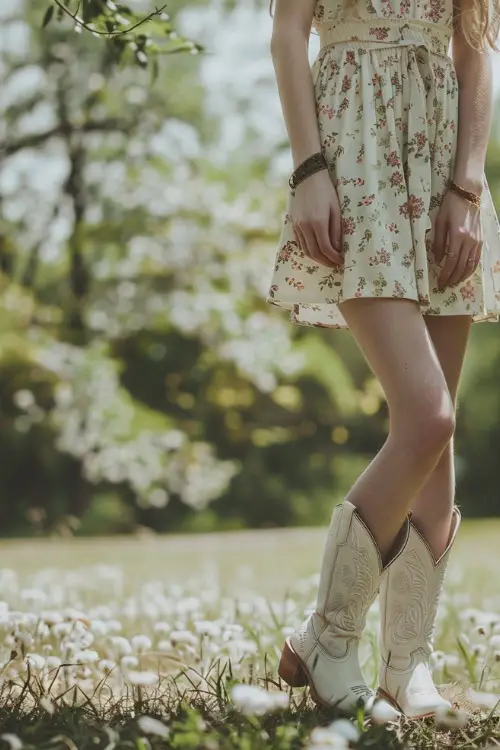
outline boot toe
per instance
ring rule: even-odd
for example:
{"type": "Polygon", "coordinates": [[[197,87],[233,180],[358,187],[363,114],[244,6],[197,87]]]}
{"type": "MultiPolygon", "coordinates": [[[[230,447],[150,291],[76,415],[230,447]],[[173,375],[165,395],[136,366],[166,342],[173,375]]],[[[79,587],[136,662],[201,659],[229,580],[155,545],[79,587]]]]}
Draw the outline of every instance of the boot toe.
{"type": "Polygon", "coordinates": [[[451,709],[452,707],[450,702],[446,700],[436,691],[431,693],[427,692],[418,693],[414,692],[410,695],[405,696],[406,700],[402,706],[405,714],[408,718],[421,718],[434,715],[437,710],[442,709],[451,709]]]}

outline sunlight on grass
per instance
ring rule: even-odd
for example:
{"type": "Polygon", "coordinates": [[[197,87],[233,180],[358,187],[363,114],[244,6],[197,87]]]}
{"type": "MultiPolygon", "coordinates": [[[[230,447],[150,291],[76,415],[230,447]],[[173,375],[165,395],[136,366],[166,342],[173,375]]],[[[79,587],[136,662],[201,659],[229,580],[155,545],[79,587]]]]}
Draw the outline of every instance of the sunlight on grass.
{"type": "MultiPolygon", "coordinates": [[[[5,565],[0,571],[0,749],[3,734],[23,734],[23,727],[34,726],[47,733],[47,726],[81,741],[90,718],[100,726],[94,745],[101,748],[99,732],[122,747],[242,748],[297,750],[325,734],[310,731],[336,716],[315,710],[305,690],[274,694],[282,689],[276,671],[280,646],[314,604],[325,529],[291,529],[189,536],[100,539],[13,541],[1,543],[5,565]],[[262,715],[248,717],[232,698],[234,686],[244,683],[268,690],[273,694],[240,691],[238,700],[263,708],[262,715]],[[144,744],[140,738],[150,730],[156,739],[144,744]],[[29,722],[21,712],[31,711],[29,722]],[[153,721],[138,721],[145,714],[153,721]],[[152,719],[166,722],[163,728],[152,719]]],[[[459,711],[469,712],[468,727],[444,732],[446,744],[437,744],[434,721],[375,727],[358,718],[359,741],[335,747],[431,748],[440,747],[487,747],[486,741],[500,738],[498,716],[489,714],[500,690],[500,594],[493,574],[500,525],[496,520],[464,524],[453,558],[439,616],[433,668],[436,682],[459,711]]],[[[370,610],[360,653],[367,682],[375,688],[379,656],[377,642],[378,602],[370,610]]]]}

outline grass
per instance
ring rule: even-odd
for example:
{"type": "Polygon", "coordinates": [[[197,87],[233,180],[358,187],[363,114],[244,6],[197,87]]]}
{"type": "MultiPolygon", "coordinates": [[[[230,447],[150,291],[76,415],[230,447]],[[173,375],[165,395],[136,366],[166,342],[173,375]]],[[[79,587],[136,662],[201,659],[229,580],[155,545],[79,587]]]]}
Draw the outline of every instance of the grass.
{"type": "MultiPolygon", "coordinates": [[[[57,748],[109,750],[158,748],[243,750],[321,748],[313,729],[336,720],[335,712],[317,711],[305,690],[288,691],[287,707],[259,716],[249,715],[231,699],[234,685],[248,683],[275,693],[286,688],[277,680],[276,665],[284,635],[296,626],[314,600],[316,579],[325,533],[324,529],[293,529],[166,537],[142,536],[137,538],[7,541],[0,543],[4,569],[0,571],[0,748],[57,748]],[[144,723],[144,716],[162,721],[160,725],[144,723]]],[[[500,525],[499,521],[464,522],[452,560],[438,628],[435,679],[456,704],[470,713],[466,727],[452,731],[437,729],[433,720],[401,723],[398,727],[370,726],[361,714],[357,720],[359,738],[348,747],[410,749],[500,747],[500,720],[493,707],[500,688],[500,594],[494,572],[500,525]]],[[[378,656],[376,641],[377,606],[369,612],[367,632],[360,652],[368,682],[375,686],[378,656]]]]}

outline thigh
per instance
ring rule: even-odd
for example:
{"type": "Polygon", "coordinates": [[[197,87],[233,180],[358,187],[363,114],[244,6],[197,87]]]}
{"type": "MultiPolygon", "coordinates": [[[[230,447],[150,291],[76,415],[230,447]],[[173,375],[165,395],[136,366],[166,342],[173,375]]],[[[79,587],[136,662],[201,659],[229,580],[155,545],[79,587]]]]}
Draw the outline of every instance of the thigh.
{"type": "Polygon", "coordinates": [[[341,306],[341,310],[370,367],[379,380],[386,396],[391,414],[398,413],[417,418],[427,413],[427,406],[438,414],[441,408],[448,411],[450,399],[444,374],[430,334],[417,303],[409,300],[384,298],[346,300],[341,306]]]}
{"type": "Polygon", "coordinates": [[[471,316],[460,315],[444,316],[435,316],[427,315],[424,319],[441,366],[452,400],[456,404],[457,393],[472,322],[471,316]]]}

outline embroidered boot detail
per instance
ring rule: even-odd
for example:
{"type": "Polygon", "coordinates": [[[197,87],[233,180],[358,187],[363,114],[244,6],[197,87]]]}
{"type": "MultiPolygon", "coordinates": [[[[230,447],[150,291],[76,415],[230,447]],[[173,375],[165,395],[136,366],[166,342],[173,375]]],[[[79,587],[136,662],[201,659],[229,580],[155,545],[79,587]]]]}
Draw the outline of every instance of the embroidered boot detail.
{"type": "Polygon", "coordinates": [[[438,707],[450,707],[450,703],[441,697],[433,682],[429,662],[433,649],[434,633],[438,609],[450,553],[459,527],[461,518],[459,510],[454,507],[449,543],[443,555],[436,562],[426,541],[414,525],[410,524],[409,542],[403,552],[383,577],[380,589],[380,608],[381,618],[380,643],[382,662],[380,670],[380,688],[382,694],[396,701],[406,715],[415,718],[433,714],[438,707]]]}
{"type": "MultiPolygon", "coordinates": [[[[377,595],[384,569],[378,548],[372,535],[354,506],[348,500],[334,508],[321,569],[316,610],[286,642],[278,672],[287,683],[298,686],[309,683],[312,696],[321,705],[336,706],[341,710],[352,712],[362,700],[365,704],[375,697],[364,681],[358,658],[358,644],[366,622],[366,614],[377,595]]],[[[401,534],[395,559],[406,543],[409,533],[408,520],[401,534]]],[[[394,710],[394,719],[399,714],[394,710]]]]}

